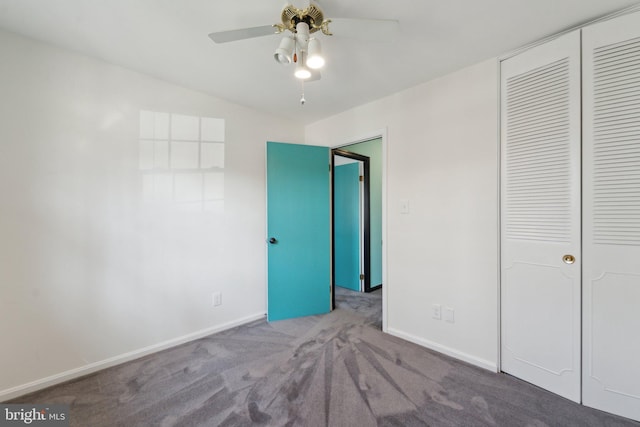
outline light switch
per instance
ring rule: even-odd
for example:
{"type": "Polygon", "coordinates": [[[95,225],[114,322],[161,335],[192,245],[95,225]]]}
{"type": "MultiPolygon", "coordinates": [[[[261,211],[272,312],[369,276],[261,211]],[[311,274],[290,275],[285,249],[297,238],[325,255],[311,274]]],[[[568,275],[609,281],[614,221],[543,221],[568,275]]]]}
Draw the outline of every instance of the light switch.
{"type": "Polygon", "coordinates": [[[400,213],[403,214],[409,214],[410,209],[409,208],[409,200],[407,199],[401,199],[400,202],[400,213]]]}

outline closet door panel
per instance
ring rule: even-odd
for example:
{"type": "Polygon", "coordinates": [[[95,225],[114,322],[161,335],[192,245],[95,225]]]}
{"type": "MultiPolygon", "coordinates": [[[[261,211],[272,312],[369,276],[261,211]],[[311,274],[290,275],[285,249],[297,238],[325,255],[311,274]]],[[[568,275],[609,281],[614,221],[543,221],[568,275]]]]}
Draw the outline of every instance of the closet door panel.
{"type": "Polygon", "coordinates": [[[575,401],[580,401],[580,286],[581,282],[580,229],[580,32],[576,31],[501,62],[501,154],[501,237],[502,258],[501,303],[501,366],[503,371],[575,401]]]}
{"type": "Polygon", "coordinates": [[[640,12],[583,28],[583,176],[584,220],[583,347],[583,401],[586,405],[635,419],[640,421],[640,12]]]}

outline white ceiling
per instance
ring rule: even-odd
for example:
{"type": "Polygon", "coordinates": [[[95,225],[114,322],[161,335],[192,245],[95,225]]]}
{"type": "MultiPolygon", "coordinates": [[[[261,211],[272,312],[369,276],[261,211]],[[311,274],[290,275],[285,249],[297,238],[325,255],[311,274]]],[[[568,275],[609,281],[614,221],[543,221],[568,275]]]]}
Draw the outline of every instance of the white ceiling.
{"type": "Polygon", "coordinates": [[[215,44],[206,36],[211,32],[277,23],[285,0],[0,0],[0,28],[60,46],[244,105],[309,123],[424,82],[471,64],[509,52],[519,47],[625,7],[637,4],[638,0],[424,0],[362,1],[319,0],[326,18],[396,19],[400,24],[400,35],[393,42],[364,42],[339,36],[320,36],[327,62],[320,81],[305,84],[306,106],[300,106],[301,85],[292,75],[293,69],[277,64],[272,57],[281,37],[276,35],[223,44],[215,44]]]}

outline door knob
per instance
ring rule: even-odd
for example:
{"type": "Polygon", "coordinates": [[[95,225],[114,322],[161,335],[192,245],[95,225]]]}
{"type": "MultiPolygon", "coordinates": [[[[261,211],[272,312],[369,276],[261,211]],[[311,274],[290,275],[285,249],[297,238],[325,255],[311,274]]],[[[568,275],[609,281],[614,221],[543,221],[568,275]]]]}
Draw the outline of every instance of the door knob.
{"type": "Polygon", "coordinates": [[[276,244],[278,242],[276,238],[272,237],[267,241],[271,244],[276,244]]]}
{"type": "Polygon", "coordinates": [[[562,257],[564,263],[568,264],[572,264],[575,262],[575,258],[573,255],[567,254],[568,255],[564,255],[563,258],[562,257]]]}

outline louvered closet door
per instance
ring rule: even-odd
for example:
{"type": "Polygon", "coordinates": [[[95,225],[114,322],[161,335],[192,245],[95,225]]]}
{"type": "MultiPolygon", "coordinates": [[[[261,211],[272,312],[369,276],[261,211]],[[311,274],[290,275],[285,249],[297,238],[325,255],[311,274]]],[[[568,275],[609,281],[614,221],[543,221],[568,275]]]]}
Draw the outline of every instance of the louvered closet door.
{"type": "Polygon", "coordinates": [[[501,366],[503,371],[575,401],[580,401],[580,212],[580,33],[576,31],[502,62],[501,68],[502,172],[501,234],[502,238],[501,315],[501,366]],[[565,255],[575,257],[572,264],[562,261],[565,255]]]}
{"type": "Polygon", "coordinates": [[[640,420],[640,13],[635,13],[583,29],[583,96],[584,120],[583,124],[584,270],[584,297],[583,400],[584,404],[631,418],[640,420]]]}

